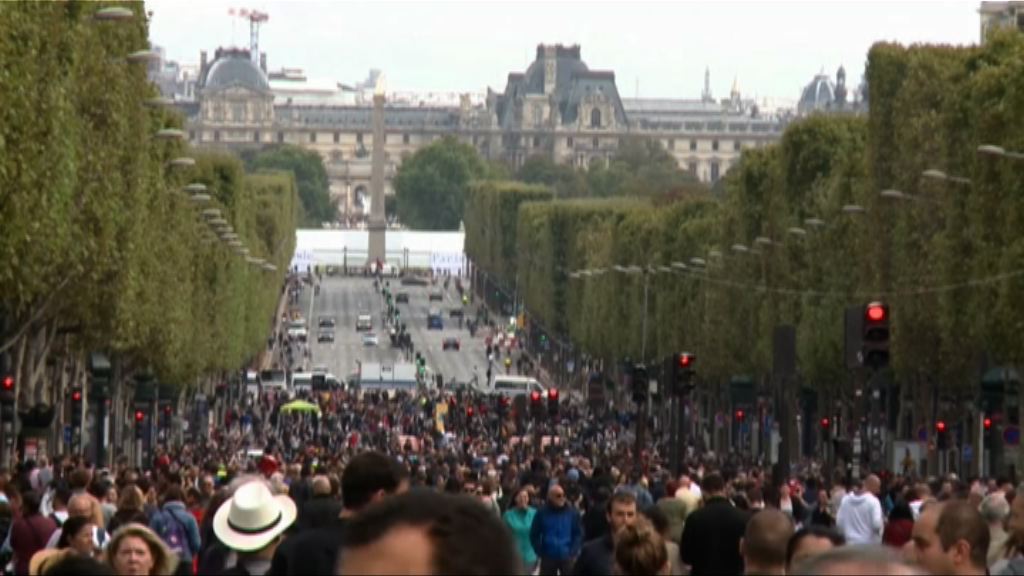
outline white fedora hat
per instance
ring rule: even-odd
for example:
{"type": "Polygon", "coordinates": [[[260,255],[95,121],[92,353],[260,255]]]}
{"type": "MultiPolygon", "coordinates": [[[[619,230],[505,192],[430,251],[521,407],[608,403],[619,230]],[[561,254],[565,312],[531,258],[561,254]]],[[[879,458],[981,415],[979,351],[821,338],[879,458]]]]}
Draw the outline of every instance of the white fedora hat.
{"type": "Polygon", "coordinates": [[[237,488],[233,496],[219,507],[214,517],[213,528],[216,536],[228,547],[236,551],[247,552],[259,550],[265,547],[295,522],[297,514],[296,506],[293,500],[287,495],[274,496],[264,482],[256,480],[248,482],[237,488]]]}

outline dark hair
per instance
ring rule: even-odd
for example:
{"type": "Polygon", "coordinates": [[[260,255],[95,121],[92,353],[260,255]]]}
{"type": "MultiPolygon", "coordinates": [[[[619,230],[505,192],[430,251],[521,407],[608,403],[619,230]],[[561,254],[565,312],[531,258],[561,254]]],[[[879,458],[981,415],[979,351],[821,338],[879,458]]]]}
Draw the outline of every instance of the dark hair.
{"type": "Polygon", "coordinates": [[[72,490],[83,490],[87,488],[91,479],[91,475],[89,471],[83,468],[76,468],[69,474],[69,484],[72,490]]]}
{"type": "Polygon", "coordinates": [[[40,573],[45,576],[115,576],[111,566],[92,558],[77,554],[66,554],[58,559],[56,558],[51,562],[44,563],[40,573]]]}
{"type": "Polygon", "coordinates": [[[26,491],[22,496],[22,512],[23,516],[31,516],[39,513],[41,501],[40,496],[34,491],[26,491]]]}
{"type": "Polygon", "coordinates": [[[351,510],[358,510],[371,502],[375,494],[382,490],[387,493],[394,493],[407,475],[405,468],[392,458],[380,452],[364,452],[352,459],[344,469],[341,481],[342,501],[344,508],[351,510]]]}
{"type": "Polygon", "coordinates": [[[635,494],[631,490],[623,489],[615,492],[608,500],[606,506],[606,511],[610,514],[614,504],[637,505],[637,499],[635,494]]]}
{"type": "Polygon", "coordinates": [[[660,534],[665,534],[668,532],[670,524],[668,517],[664,511],[659,506],[649,506],[642,511],[642,514],[648,519],[655,530],[660,534]]]}
{"type": "Polygon", "coordinates": [[[705,476],[702,483],[703,492],[714,493],[724,492],[725,484],[723,477],[716,471],[705,476]]]}
{"type": "Polygon", "coordinates": [[[71,539],[82,529],[89,524],[93,523],[93,517],[83,517],[69,516],[60,528],[61,532],[56,547],[60,549],[67,548],[70,544],[71,539]]]}
{"type": "Polygon", "coordinates": [[[416,490],[375,503],[356,516],[346,531],[343,547],[347,549],[365,547],[381,539],[398,526],[424,528],[433,545],[433,574],[442,575],[483,574],[522,574],[522,567],[516,546],[504,523],[489,509],[481,505],[478,499],[460,495],[452,495],[422,490],[416,490]]]}
{"type": "Polygon", "coordinates": [[[987,553],[990,541],[990,532],[987,524],[976,507],[965,501],[958,500],[945,503],[939,513],[939,517],[936,526],[936,533],[940,540],[943,550],[947,550],[959,540],[965,540],[971,547],[970,560],[975,567],[985,568],[987,564],[987,553]]]}
{"type": "Polygon", "coordinates": [[[750,519],[747,524],[743,539],[743,556],[761,567],[784,566],[786,561],[787,545],[793,533],[793,522],[785,513],[773,508],[767,508],[754,514],[750,519]]]}
{"type": "Polygon", "coordinates": [[[898,500],[889,514],[889,520],[907,520],[914,521],[914,518],[912,510],[907,502],[903,500],[898,500]]]}
{"type": "Polygon", "coordinates": [[[840,532],[833,528],[813,524],[804,527],[797,531],[789,538],[786,551],[786,565],[790,566],[794,554],[799,543],[806,538],[821,538],[828,539],[834,547],[844,546],[845,542],[845,536],[840,532]]]}
{"type": "Polygon", "coordinates": [[[163,503],[175,501],[184,501],[184,495],[181,487],[177,484],[168,484],[164,491],[161,499],[163,503]]]}
{"type": "Polygon", "coordinates": [[[66,482],[61,481],[56,486],[53,493],[52,502],[60,502],[66,507],[72,496],[72,491],[66,482]]]}

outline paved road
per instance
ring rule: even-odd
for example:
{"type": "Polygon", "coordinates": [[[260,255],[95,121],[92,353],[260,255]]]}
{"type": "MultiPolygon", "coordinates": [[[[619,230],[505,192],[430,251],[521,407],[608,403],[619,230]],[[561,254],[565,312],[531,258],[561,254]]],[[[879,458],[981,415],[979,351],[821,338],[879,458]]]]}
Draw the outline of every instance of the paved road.
{"type": "MultiPolygon", "coordinates": [[[[357,360],[364,362],[403,362],[401,351],[391,348],[389,335],[383,326],[384,303],[379,293],[375,292],[372,279],[360,277],[325,277],[319,294],[310,302],[313,291],[307,288],[300,299],[300,306],[310,321],[310,336],[311,358],[307,367],[324,364],[340,379],[346,378],[357,369],[357,360]],[[357,316],[364,313],[371,314],[380,345],[367,347],[362,344],[362,334],[355,329],[357,316]],[[320,316],[330,316],[336,319],[335,343],[316,343],[317,322],[320,316]]],[[[393,294],[404,292],[409,293],[409,304],[398,304],[401,317],[412,337],[415,350],[426,356],[428,368],[442,375],[446,382],[453,380],[467,382],[472,379],[476,366],[480,381],[485,379],[486,367],[484,339],[479,334],[471,340],[467,329],[459,328],[458,320],[450,317],[450,309],[461,306],[453,283],[446,293],[441,284],[436,287],[401,286],[397,280],[389,280],[393,294]],[[427,330],[427,315],[431,307],[441,308],[444,314],[444,330],[427,330]],[[445,337],[457,337],[462,344],[461,351],[442,350],[442,343],[445,337]],[[443,292],[444,300],[431,302],[427,299],[431,292],[443,292]]]]}

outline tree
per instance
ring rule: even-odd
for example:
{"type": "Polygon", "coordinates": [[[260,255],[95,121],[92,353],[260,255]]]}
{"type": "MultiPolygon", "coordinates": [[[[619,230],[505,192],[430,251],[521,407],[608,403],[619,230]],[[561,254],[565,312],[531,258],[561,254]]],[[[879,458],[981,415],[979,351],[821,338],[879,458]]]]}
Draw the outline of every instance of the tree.
{"type": "Polygon", "coordinates": [[[302,205],[302,213],[300,219],[300,225],[308,227],[319,227],[322,223],[337,221],[337,203],[330,196],[328,179],[322,157],[318,153],[290,145],[275,145],[258,151],[243,154],[247,171],[254,172],[265,169],[291,171],[294,175],[302,205]]]}
{"type": "Polygon", "coordinates": [[[536,155],[528,158],[515,174],[515,179],[525,183],[546,185],[553,190],[557,198],[571,198],[587,196],[587,183],[583,173],[566,164],[556,163],[547,155],[536,155]]]}
{"type": "Polygon", "coordinates": [[[490,178],[491,173],[487,165],[472,146],[460,142],[453,137],[446,137],[441,140],[422,148],[401,164],[394,182],[396,193],[399,220],[410,228],[425,230],[456,230],[462,221],[468,184],[473,180],[490,178]]]}

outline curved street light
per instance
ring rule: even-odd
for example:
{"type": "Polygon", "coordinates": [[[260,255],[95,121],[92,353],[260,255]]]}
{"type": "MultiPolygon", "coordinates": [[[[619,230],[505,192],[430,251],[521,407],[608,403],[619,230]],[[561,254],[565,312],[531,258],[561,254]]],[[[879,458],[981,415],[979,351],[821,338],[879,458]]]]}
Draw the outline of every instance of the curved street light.
{"type": "Polygon", "coordinates": [[[1000,157],[1019,160],[1024,158],[1024,152],[1007,151],[1004,147],[995,145],[980,145],[977,149],[977,153],[993,155],[1000,157]]]}
{"type": "Polygon", "coordinates": [[[155,136],[159,139],[168,140],[182,140],[185,135],[183,131],[179,129],[169,128],[165,128],[158,131],[155,136]]]}
{"type": "Polygon", "coordinates": [[[880,192],[880,197],[888,199],[904,201],[913,200],[914,197],[903,192],[898,190],[892,189],[887,189],[880,192]]]}
{"type": "Polygon", "coordinates": [[[203,210],[202,214],[204,217],[211,218],[210,224],[213,224],[213,219],[216,219],[220,217],[220,210],[216,208],[211,208],[203,210]]]}
{"type": "Polygon", "coordinates": [[[185,186],[184,189],[186,192],[193,193],[201,193],[207,191],[207,187],[205,184],[196,182],[198,183],[191,183],[185,186]]]}
{"type": "Polygon", "coordinates": [[[811,217],[804,220],[804,224],[811,227],[817,228],[821,227],[825,225],[825,221],[819,218],[815,217],[811,217]]]}
{"type": "Polygon", "coordinates": [[[121,21],[128,20],[134,17],[135,15],[133,11],[127,8],[116,6],[112,7],[102,8],[93,13],[93,19],[99,21],[121,21]]]}
{"type": "Polygon", "coordinates": [[[126,58],[130,63],[141,63],[150,64],[148,63],[159,61],[161,57],[157,51],[146,49],[148,50],[141,50],[130,53],[126,58]]]}
{"type": "Polygon", "coordinates": [[[211,201],[211,197],[207,194],[203,193],[199,193],[191,195],[191,200],[197,203],[205,203],[211,201]]]}
{"type": "Polygon", "coordinates": [[[194,158],[188,157],[179,157],[171,160],[167,163],[172,167],[188,167],[195,166],[196,162],[194,158]]]}
{"type": "Polygon", "coordinates": [[[755,238],[754,243],[761,246],[767,246],[773,243],[771,239],[767,237],[763,236],[759,236],[755,238]]]}
{"type": "Polygon", "coordinates": [[[738,253],[745,253],[749,252],[749,248],[745,245],[740,243],[731,245],[731,251],[738,253]]]}
{"type": "Polygon", "coordinates": [[[786,231],[792,235],[802,237],[807,235],[807,230],[799,227],[791,227],[786,231]]]}
{"type": "Polygon", "coordinates": [[[853,204],[848,204],[843,206],[842,212],[846,214],[862,214],[866,211],[864,207],[859,205],[853,204]]]}

